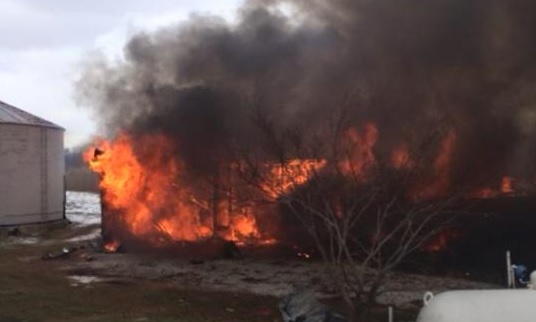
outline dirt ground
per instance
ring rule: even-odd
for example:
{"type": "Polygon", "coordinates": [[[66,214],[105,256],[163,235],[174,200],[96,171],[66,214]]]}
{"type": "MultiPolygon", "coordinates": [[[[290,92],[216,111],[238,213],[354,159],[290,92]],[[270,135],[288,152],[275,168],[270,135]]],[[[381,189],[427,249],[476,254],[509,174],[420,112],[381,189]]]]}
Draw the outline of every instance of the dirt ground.
{"type": "MultiPolygon", "coordinates": [[[[331,306],[341,310],[341,305],[336,299],[336,289],[327,283],[321,263],[303,259],[249,258],[229,260],[219,259],[203,259],[195,260],[158,255],[126,253],[107,254],[98,252],[91,247],[91,242],[98,234],[98,225],[80,226],[72,225],[65,228],[39,235],[10,237],[0,240],[0,322],[33,321],[220,321],[281,321],[277,305],[281,297],[299,289],[309,289],[331,306]],[[74,251],[57,259],[42,260],[42,256],[54,257],[62,254],[64,248],[74,251]]],[[[425,291],[439,292],[448,289],[493,288],[498,286],[465,280],[396,273],[390,276],[380,299],[383,305],[395,305],[399,316],[404,316],[404,321],[414,320],[420,306],[422,296],[425,291]]],[[[384,307],[378,307],[378,321],[384,321],[384,307]]]]}
{"type": "MultiPolygon", "coordinates": [[[[43,260],[42,256],[49,253],[54,254],[61,253],[63,247],[79,247],[85,242],[79,241],[67,242],[79,234],[91,233],[91,227],[80,231],[69,229],[39,237],[20,237],[4,239],[0,243],[0,322],[47,321],[164,321],[204,322],[213,321],[229,322],[234,321],[280,321],[277,305],[278,299],[270,296],[253,296],[233,290],[228,290],[220,292],[193,287],[177,287],[166,278],[135,278],[120,275],[103,277],[96,275],[73,276],[72,268],[89,259],[90,250],[79,250],[63,258],[55,260],[43,260]]],[[[104,261],[105,256],[92,259],[95,263],[104,261]]]]}

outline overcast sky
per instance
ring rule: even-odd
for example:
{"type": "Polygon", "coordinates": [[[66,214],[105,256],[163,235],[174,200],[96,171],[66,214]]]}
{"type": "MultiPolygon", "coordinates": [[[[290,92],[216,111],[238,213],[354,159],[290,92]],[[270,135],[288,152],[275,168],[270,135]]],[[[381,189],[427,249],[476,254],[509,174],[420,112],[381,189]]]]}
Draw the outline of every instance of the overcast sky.
{"type": "Polygon", "coordinates": [[[0,100],[18,107],[66,128],[65,143],[66,147],[73,147],[88,139],[95,132],[95,124],[90,114],[85,109],[78,107],[74,98],[73,83],[79,73],[81,62],[89,56],[99,51],[114,59],[120,59],[122,55],[122,48],[129,36],[141,30],[152,30],[187,19],[192,12],[217,14],[232,20],[240,0],[112,0],[93,0],[89,1],[67,0],[0,0],[0,100]]]}

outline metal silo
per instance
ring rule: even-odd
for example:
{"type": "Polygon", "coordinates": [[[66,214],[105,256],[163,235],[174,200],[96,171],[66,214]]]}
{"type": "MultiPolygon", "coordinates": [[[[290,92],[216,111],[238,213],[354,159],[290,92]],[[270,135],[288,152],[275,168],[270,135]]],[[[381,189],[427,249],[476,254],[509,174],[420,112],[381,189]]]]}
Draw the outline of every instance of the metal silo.
{"type": "Polygon", "coordinates": [[[0,101],[0,226],[49,222],[64,219],[64,158],[63,141],[64,129],[54,124],[0,101]]]}

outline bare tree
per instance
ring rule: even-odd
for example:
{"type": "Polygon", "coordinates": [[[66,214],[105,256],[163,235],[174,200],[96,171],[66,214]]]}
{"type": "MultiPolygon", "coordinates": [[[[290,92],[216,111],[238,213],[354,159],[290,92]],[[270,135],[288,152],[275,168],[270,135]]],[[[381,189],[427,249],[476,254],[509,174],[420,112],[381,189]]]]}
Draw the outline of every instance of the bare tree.
{"type": "Polygon", "coordinates": [[[336,285],[348,309],[347,313],[351,321],[366,321],[372,306],[382,291],[382,286],[388,274],[411,254],[422,247],[429,239],[445,227],[451,217],[451,210],[456,198],[450,191],[442,191],[434,181],[440,179],[439,169],[434,169],[441,144],[447,134],[443,127],[438,127],[395,162],[391,158],[381,156],[374,151],[375,135],[373,127],[360,133],[352,133],[353,129],[345,128],[346,114],[342,113],[332,120],[326,120],[326,130],[317,135],[303,129],[276,129],[264,116],[258,116],[256,121],[265,138],[266,145],[249,150],[240,169],[247,182],[272,197],[297,218],[312,239],[328,270],[330,282],[336,285]]]}

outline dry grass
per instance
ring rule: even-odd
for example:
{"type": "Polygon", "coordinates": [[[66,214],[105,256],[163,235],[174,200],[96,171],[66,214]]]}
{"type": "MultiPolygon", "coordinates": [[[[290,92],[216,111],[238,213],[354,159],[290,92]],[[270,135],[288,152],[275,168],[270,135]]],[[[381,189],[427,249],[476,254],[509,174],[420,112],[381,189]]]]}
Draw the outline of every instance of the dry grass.
{"type": "MultiPolygon", "coordinates": [[[[40,243],[35,245],[10,244],[7,239],[0,240],[0,322],[66,321],[139,321],[226,322],[265,322],[282,321],[277,307],[278,297],[248,294],[241,292],[237,286],[230,286],[224,289],[214,290],[207,286],[201,288],[195,284],[184,285],[179,283],[176,277],[170,277],[154,275],[134,276],[115,274],[114,261],[115,255],[102,259],[102,255],[92,254],[88,249],[75,252],[70,258],[48,261],[40,259],[44,253],[61,250],[62,246],[75,246],[75,242],[65,242],[75,236],[81,236],[94,230],[95,226],[82,227],[70,226],[42,232],[40,243]],[[103,276],[111,276],[100,282],[74,287],[67,278],[69,274],[103,276]],[[107,266],[106,274],[99,274],[99,270],[89,266],[77,271],[72,269],[75,263],[86,263],[79,256],[87,250],[94,258],[93,263],[107,266]]],[[[165,263],[157,258],[139,256],[139,263],[131,264],[149,270],[159,271],[165,263]]],[[[398,310],[397,315],[401,321],[413,321],[416,315],[416,310],[398,310]]],[[[385,321],[387,308],[378,305],[370,322],[385,321]]],[[[328,305],[337,311],[344,312],[343,304],[335,299],[329,301],[328,305]]]]}
{"type": "Polygon", "coordinates": [[[229,292],[209,292],[197,290],[181,290],[172,287],[164,281],[137,280],[121,283],[96,283],[86,286],[71,286],[62,267],[62,260],[52,261],[44,261],[39,258],[50,246],[20,246],[0,248],[0,322],[31,321],[172,321],[197,322],[219,321],[223,322],[240,321],[279,321],[279,314],[277,310],[277,298],[256,296],[229,292]]]}

